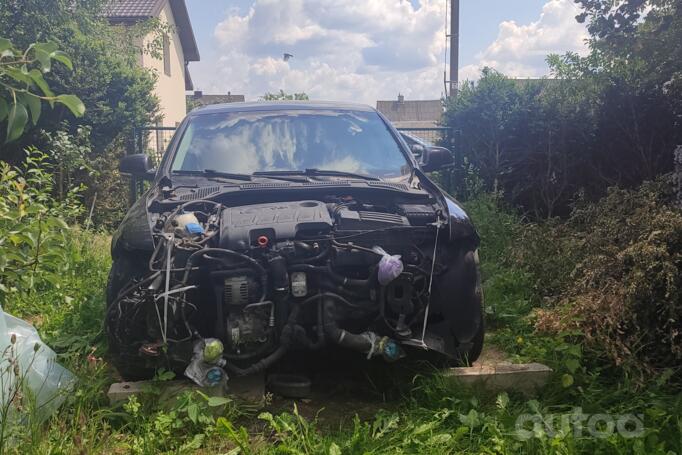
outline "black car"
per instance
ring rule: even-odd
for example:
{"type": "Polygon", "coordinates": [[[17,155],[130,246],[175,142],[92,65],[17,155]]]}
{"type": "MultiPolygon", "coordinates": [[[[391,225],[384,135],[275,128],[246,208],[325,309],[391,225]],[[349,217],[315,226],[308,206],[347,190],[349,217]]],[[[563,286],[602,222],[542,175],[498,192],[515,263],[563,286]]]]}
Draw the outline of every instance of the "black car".
{"type": "Polygon", "coordinates": [[[148,191],[132,206],[112,240],[113,263],[108,284],[106,326],[112,360],[125,378],[145,377],[159,367],[183,372],[200,384],[214,384],[232,375],[245,375],[266,370],[288,353],[301,353],[336,345],[389,361],[425,354],[456,363],[475,361],[482,349],[484,330],[477,250],[480,238],[466,213],[425,175],[453,162],[448,149],[420,146],[418,161],[396,129],[378,111],[363,105],[302,102],[267,103],[261,102],[210,106],[193,111],[179,127],[157,170],[151,170],[146,155],[129,155],[121,161],[121,172],[152,181],[148,191]]]}

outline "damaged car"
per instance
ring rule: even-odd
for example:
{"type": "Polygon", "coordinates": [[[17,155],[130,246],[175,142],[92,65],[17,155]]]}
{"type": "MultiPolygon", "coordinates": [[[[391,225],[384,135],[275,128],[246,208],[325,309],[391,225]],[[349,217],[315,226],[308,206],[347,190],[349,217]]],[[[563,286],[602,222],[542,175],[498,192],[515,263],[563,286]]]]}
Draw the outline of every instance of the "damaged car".
{"type": "Polygon", "coordinates": [[[125,379],[142,378],[161,368],[183,373],[201,385],[214,385],[230,377],[265,372],[288,355],[301,355],[333,345],[388,362],[428,353],[448,363],[474,362],[481,352],[484,334],[482,299],[478,265],[479,236],[461,205],[445,194],[426,174],[453,163],[448,149],[421,145],[415,154],[394,127],[375,109],[360,105],[303,102],[255,103],[207,106],[194,111],[181,123],[157,169],[151,169],[147,155],[128,155],[122,160],[120,171],[151,182],[146,193],[135,202],[112,239],[112,264],[107,291],[106,327],[112,361],[125,379]]]}

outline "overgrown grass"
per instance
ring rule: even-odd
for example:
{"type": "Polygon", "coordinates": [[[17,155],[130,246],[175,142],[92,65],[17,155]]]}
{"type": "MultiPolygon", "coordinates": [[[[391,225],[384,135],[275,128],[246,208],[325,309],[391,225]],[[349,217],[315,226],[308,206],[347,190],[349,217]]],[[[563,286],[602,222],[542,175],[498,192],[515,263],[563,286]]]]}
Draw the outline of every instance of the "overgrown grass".
{"type": "Polygon", "coordinates": [[[150,393],[111,407],[104,394],[115,375],[106,363],[102,321],[105,283],[109,264],[107,237],[74,231],[68,248],[71,264],[58,285],[41,292],[20,293],[6,300],[5,310],[35,323],[45,341],[59,352],[61,361],[79,377],[78,385],[57,414],[44,423],[26,420],[3,449],[18,453],[267,453],[310,454],[477,453],[506,454],[641,453],[682,454],[682,397],[662,376],[643,388],[630,384],[626,375],[613,373],[613,369],[588,356],[570,333],[551,337],[535,334],[531,309],[543,304],[534,282],[536,275],[517,260],[518,249],[524,249],[524,226],[518,217],[500,208],[495,197],[483,196],[466,205],[481,231],[484,287],[491,335],[489,341],[519,360],[543,361],[556,370],[549,385],[533,399],[514,393],[495,393],[463,387],[445,376],[426,372],[396,386],[402,398],[368,419],[357,418],[338,425],[326,424],[300,411],[293,402],[287,412],[264,411],[260,414],[228,400],[211,399],[195,392],[182,394],[174,401],[160,400],[160,388],[152,387],[150,393]],[[575,416],[579,409],[583,414],[636,415],[644,424],[643,433],[632,439],[614,433],[602,438],[590,436],[583,425],[581,436],[573,426],[560,426],[560,416],[575,416]],[[529,421],[545,422],[529,433],[518,433],[519,418],[527,419],[521,430],[533,429],[529,421]]]}

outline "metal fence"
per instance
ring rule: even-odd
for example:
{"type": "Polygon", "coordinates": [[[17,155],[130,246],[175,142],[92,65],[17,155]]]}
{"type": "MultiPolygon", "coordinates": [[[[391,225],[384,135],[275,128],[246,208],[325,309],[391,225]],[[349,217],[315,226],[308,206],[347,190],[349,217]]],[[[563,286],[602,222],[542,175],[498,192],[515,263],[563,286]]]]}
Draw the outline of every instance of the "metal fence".
{"type": "Polygon", "coordinates": [[[423,140],[433,145],[440,145],[445,138],[446,140],[447,132],[451,129],[446,127],[430,127],[428,128],[396,128],[400,131],[423,140]]]}
{"type": "Polygon", "coordinates": [[[163,155],[168,147],[177,127],[147,126],[135,128],[134,132],[135,138],[135,149],[134,153],[146,153],[155,167],[159,164],[163,155]]]}

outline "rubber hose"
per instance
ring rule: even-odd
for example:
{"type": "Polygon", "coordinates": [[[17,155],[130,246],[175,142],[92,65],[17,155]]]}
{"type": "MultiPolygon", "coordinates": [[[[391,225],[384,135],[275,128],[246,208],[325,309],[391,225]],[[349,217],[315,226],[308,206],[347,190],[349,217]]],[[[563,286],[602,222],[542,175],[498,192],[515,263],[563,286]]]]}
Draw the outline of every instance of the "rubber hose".
{"type": "MultiPolygon", "coordinates": [[[[334,304],[333,299],[336,298],[328,294],[323,302],[323,325],[325,334],[328,339],[342,347],[365,353],[369,353],[374,348],[372,341],[368,337],[363,334],[354,334],[338,327],[334,318],[334,304]]],[[[335,297],[344,300],[340,297],[335,297]]]]}
{"type": "Polygon", "coordinates": [[[296,264],[289,267],[289,271],[300,271],[320,273],[325,273],[337,284],[350,287],[361,288],[364,290],[368,289],[372,283],[372,278],[368,279],[354,279],[343,276],[332,270],[331,266],[316,266],[309,264],[296,264]]]}
{"type": "Polygon", "coordinates": [[[289,349],[289,347],[285,345],[281,345],[280,347],[267,357],[264,358],[247,368],[242,369],[229,363],[227,364],[227,368],[239,376],[245,376],[258,373],[265,370],[283,357],[289,349]]]}

